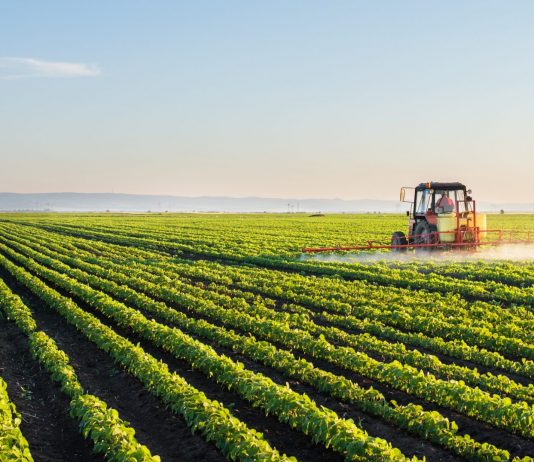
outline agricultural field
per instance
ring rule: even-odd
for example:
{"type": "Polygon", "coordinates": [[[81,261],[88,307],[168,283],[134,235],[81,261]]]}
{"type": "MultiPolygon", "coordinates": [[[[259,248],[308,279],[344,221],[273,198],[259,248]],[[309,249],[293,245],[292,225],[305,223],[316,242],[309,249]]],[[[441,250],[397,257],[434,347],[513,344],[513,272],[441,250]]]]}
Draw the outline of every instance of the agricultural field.
{"type": "MultiPolygon", "coordinates": [[[[401,215],[209,214],[12,214],[0,214],[0,461],[14,461],[325,461],[530,461],[534,460],[534,275],[533,253],[488,254],[450,255],[420,254],[402,259],[390,258],[390,253],[313,256],[302,255],[302,247],[366,244],[371,238],[388,244],[392,232],[406,229],[406,217],[401,215]]],[[[488,215],[489,228],[534,229],[534,215],[488,215]]]]}

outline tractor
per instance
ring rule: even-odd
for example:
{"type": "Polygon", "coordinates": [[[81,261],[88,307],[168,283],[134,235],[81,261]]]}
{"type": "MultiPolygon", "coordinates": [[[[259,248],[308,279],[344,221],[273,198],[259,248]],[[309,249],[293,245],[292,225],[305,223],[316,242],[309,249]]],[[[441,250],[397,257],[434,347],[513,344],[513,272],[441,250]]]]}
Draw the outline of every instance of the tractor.
{"type": "Polygon", "coordinates": [[[471,190],[467,190],[466,186],[458,182],[428,182],[420,184],[414,188],[402,187],[400,194],[400,201],[410,203],[410,210],[406,212],[409,219],[407,235],[400,231],[394,232],[391,239],[391,250],[404,251],[409,247],[418,248],[433,248],[454,247],[473,248],[480,244],[487,232],[485,214],[477,213],[476,208],[476,203],[471,196],[471,190]],[[406,200],[406,194],[410,190],[414,190],[413,198],[406,200]]]}

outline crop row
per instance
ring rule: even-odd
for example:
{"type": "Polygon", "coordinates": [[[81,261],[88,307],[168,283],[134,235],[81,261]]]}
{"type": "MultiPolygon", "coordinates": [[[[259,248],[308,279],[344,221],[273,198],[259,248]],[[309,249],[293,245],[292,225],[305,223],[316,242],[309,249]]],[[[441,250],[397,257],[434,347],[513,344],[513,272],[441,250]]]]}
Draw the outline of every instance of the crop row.
{"type": "MultiPolygon", "coordinates": [[[[96,230],[113,234],[130,234],[142,237],[157,236],[161,241],[172,242],[187,242],[194,247],[206,250],[206,242],[219,251],[242,256],[247,254],[251,256],[264,255],[292,257],[299,253],[302,247],[313,246],[366,243],[377,238],[381,242],[388,243],[392,232],[404,229],[406,225],[406,217],[398,215],[329,215],[325,217],[311,218],[304,214],[282,214],[278,215],[262,214],[233,215],[163,214],[119,215],[107,213],[99,215],[76,214],[62,215],[59,221],[57,214],[3,215],[3,219],[28,225],[37,226],[60,227],[72,230],[96,230]]],[[[488,215],[488,225],[497,229],[502,227],[518,230],[532,229],[532,215],[488,215]]]]}
{"type": "Polygon", "coordinates": [[[376,268],[369,265],[353,264],[332,264],[314,261],[303,262],[280,258],[258,257],[243,258],[244,262],[277,269],[290,270],[313,275],[342,277],[352,280],[363,280],[382,285],[389,285],[397,287],[415,289],[440,293],[450,293],[459,294],[470,299],[479,300],[494,301],[524,305],[531,310],[534,303],[534,287],[522,288],[507,285],[502,283],[490,281],[481,282],[473,281],[466,285],[464,281],[434,273],[428,275],[406,269],[400,270],[382,267],[376,268]]]}
{"type": "MultiPolygon", "coordinates": [[[[329,294],[331,299],[344,301],[351,304],[360,303],[370,305],[376,300],[379,305],[384,297],[393,303],[391,309],[395,309],[399,306],[405,306],[406,310],[414,315],[420,314],[433,316],[449,323],[484,327],[501,335],[513,338],[518,337],[531,341],[534,324],[534,314],[526,307],[516,306],[503,308],[493,303],[484,302],[479,300],[469,302],[462,298],[452,290],[441,295],[436,292],[432,292],[420,287],[412,287],[408,284],[413,278],[409,271],[396,271],[396,275],[401,278],[405,278],[408,285],[404,288],[395,287],[369,279],[348,281],[339,277],[334,273],[327,276],[323,275],[319,278],[308,278],[310,286],[317,285],[335,288],[336,292],[329,294]],[[369,294],[373,289],[376,291],[374,296],[369,294]]],[[[387,274],[388,270],[383,267],[374,267],[367,265],[367,271],[372,271],[378,275],[387,274]]],[[[334,266],[342,272],[348,266],[344,264],[338,264],[334,266]]],[[[358,265],[351,265],[349,270],[353,270],[358,265]]],[[[293,262],[298,265],[303,262],[293,262]]],[[[297,272],[298,268],[290,271],[297,272]]]]}
{"type": "MultiPolygon", "coordinates": [[[[420,352],[416,349],[408,349],[402,341],[409,340],[412,345],[414,336],[418,341],[419,346],[431,350],[435,344],[442,345],[446,343],[438,338],[427,338],[399,331],[388,326],[349,315],[324,312],[319,313],[294,304],[284,304],[281,309],[282,313],[270,308],[262,309],[262,316],[280,319],[317,335],[321,335],[337,344],[344,344],[381,357],[399,361],[452,380],[462,380],[475,386],[480,386],[488,390],[505,394],[530,403],[534,403],[534,387],[531,383],[527,386],[520,385],[506,376],[479,372],[475,369],[455,364],[444,363],[433,355],[420,352]],[[389,337],[394,342],[382,340],[378,337],[389,337]],[[347,329],[353,332],[348,334],[347,329]]],[[[241,291],[224,288],[218,288],[213,284],[206,288],[217,293],[202,295],[223,306],[239,300],[247,301],[255,305],[256,315],[263,301],[257,297],[251,298],[241,291]]],[[[531,360],[520,363],[498,358],[498,362],[491,360],[495,357],[494,353],[477,350],[478,355],[477,359],[483,364],[499,365],[502,361],[504,366],[512,365],[511,371],[532,377],[534,371],[534,365],[531,360]]],[[[139,276],[157,283],[158,276],[138,272],[139,276]]],[[[187,287],[187,282],[174,279],[173,284],[187,287]]],[[[203,288],[197,286],[191,289],[196,293],[202,293],[203,288]]],[[[130,275],[135,271],[130,266],[130,275]]],[[[102,262],[102,266],[111,266],[102,262]]]]}
{"type": "Polygon", "coordinates": [[[13,462],[17,461],[22,462],[33,462],[33,458],[27,441],[20,429],[21,419],[20,414],[18,413],[14,404],[10,399],[7,392],[7,384],[0,376],[0,460],[4,462],[13,462]]]}
{"type": "MultiPolygon", "coordinates": [[[[146,276],[149,272],[155,276],[163,277],[167,282],[179,278],[182,282],[203,281],[207,284],[209,289],[219,292],[247,298],[252,303],[260,302],[269,306],[275,306],[271,299],[265,298],[265,295],[280,298],[288,299],[289,304],[284,305],[284,309],[305,314],[321,323],[328,323],[343,328],[350,328],[388,340],[402,343],[452,357],[507,371],[530,378],[534,378],[534,361],[523,359],[519,362],[505,358],[500,353],[466,343],[465,339],[473,339],[475,334],[465,334],[460,341],[452,335],[447,340],[435,335],[431,336],[421,332],[404,330],[408,328],[418,329],[414,322],[410,323],[404,314],[403,308],[399,306],[397,315],[387,316],[383,310],[360,308],[355,315],[349,314],[352,310],[347,309],[347,304],[336,300],[324,299],[320,289],[309,289],[316,295],[309,297],[295,294],[291,291],[300,284],[282,283],[281,290],[276,288],[280,281],[262,281],[261,275],[256,276],[248,267],[245,274],[239,273],[246,270],[229,267],[222,268],[216,264],[205,262],[175,264],[149,260],[144,264],[129,259],[126,263],[132,270],[142,270],[146,276]],[[297,305],[291,300],[298,300],[302,305],[297,305]],[[316,308],[314,309],[304,308],[302,304],[316,308]],[[236,285],[241,289],[233,289],[236,285]]],[[[114,268],[114,264],[102,257],[97,260],[88,256],[87,261],[114,268]]],[[[485,343],[497,348],[502,342],[491,341],[487,339],[485,343]]],[[[512,346],[507,346],[506,351],[518,351],[512,346]]],[[[431,335],[435,331],[427,328],[431,335]]],[[[432,327],[425,323],[423,327],[432,327]]],[[[52,245],[49,240],[46,245],[52,245]]]]}
{"type": "MultiPolygon", "coordinates": [[[[399,328],[403,331],[422,333],[428,336],[445,338],[451,340],[462,340],[468,344],[518,357],[534,358],[534,346],[520,339],[507,337],[498,334],[488,328],[473,326],[465,318],[458,316],[459,321],[452,323],[450,317],[442,319],[423,313],[412,312],[399,302],[391,303],[386,296],[381,297],[380,288],[375,288],[379,301],[372,306],[369,301],[362,303],[355,302],[349,299],[341,301],[334,297],[327,296],[327,290],[323,284],[315,284],[298,275],[287,276],[249,268],[222,266],[209,262],[195,262],[195,264],[176,260],[172,263],[147,261],[150,270],[159,275],[164,271],[219,284],[224,284],[244,290],[293,303],[311,307],[318,312],[326,311],[363,320],[369,319],[387,325],[399,328]],[[459,322],[465,319],[466,323],[459,322]]],[[[526,328],[523,332],[529,335],[526,328]]]]}
{"type": "MultiPolygon", "coordinates": [[[[158,296],[181,305],[190,310],[206,313],[219,321],[260,336],[269,340],[296,348],[311,355],[400,389],[404,391],[458,411],[499,427],[513,431],[528,437],[532,437],[534,409],[526,403],[513,403],[507,398],[501,398],[496,395],[492,396],[478,389],[469,387],[462,382],[450,382],[437,379],[429,374],[423,374],[412,367],[403,365],[395,361],[391,363],[381,363],[360,352],[355,352],[351,347],[335,347],[322,337],[317,339],[307,332],[295,329],[286,324],[277,321],[253,317],[238,310],[232,309],[223,310],[210,301],[200,301],[195,298],[165,287],[156,287],[158,296]]],[[[53,282],[71,290],[81,286],[57,272],[49,270],[1,245],[0,248],[11,257],[53,282]]],[[[134,310],[129,310],[131,318],[127,320],[128,325],[143,334],[142,323],[144,319],[132,321],[140,314],[134,310]]],[[[103,297],[93,295],[92,299],[86,294],[87,301],[99,309],[104,306],[103,297]]],[[[157,330],[161,328],[158,323],[150,322],[150,332],[145,334],[153,338],[157,330]]],[[[73,273],[79,270],[73,270],[63,265],[63,271],[73,273]]],[[[84,286],[79,290],[86,291],[92,291],[88,286],[84,286]]],[[[54,264],[53,260],[49,259],[49,263],[54,264]]],[[[146,282],[139,280],[140,285],[146,282]]],[[[113,307],[117,304],[110,302],[113,307]]]]}
{"type": "MultiPolygon", "coordinates": [[[[469,344],[517,357],[534,359],[534,348],[532,344],[519,338],[503,336],[485,327],[479,327],[469,322],[467,318],[457,315],[456,320],[451,323],[451,318],[429,317],[430,313],[415,312],[399,303],[390,303],[386,296],[373,306],[368,301],[360,303],[348,297],[342,301],[326,295],[323,286],[305,282],[305,277],[293,275],[287,279],[283,276],[269,274],[264,278],[261,271],[256,272],[248,269],[244,272],[240,269],[233,272],[231,268],[225,267],[226,278],[231,277],[231,284],[239,288],[289,302],[311,307],[318,311],[328,311],[345,315],[351,315],[361,319],[370,319],[402,329],[403,331],[418,332],[447,339],[460,339],[469,344]],[[460,322],[465,319],[465,323],[460,322]]],[[[179,271],[189,277],[194,277],[196,273],[199,277],[210,280],[211,270],[214,264],[202,262],[192,265],[178,261],[177,264],[159,263],[151,265],[158,270],[179,271]]],[[[524,334],[531,335],[528,330],[523,330],[524,334]]],[[[381,293],[377,287],[376,292],[381,293]]]]}
{"type": "Polygon", "coordinates": [[[62,390],[69,398],[71,415],[78,420],[81,432],[85,438],[92,438],[95,452],[103,454],[108,461],[156,462],[160,460],[158,456],[152,456],[149,449],[135,440],[135,431],[120,418],[116,410],[108,407],[106,403],[94,395],[85,394],[73,368],[69,363],[67,355],[57,347],[53,339],[38,329],[30,311],[18,296],[14,295],[6,284],[0,279],[0,307],[5,313],[8,319],[15,322],[21,331],[27,335],[31,354],[51,375],[53,380],[59,382],[62,390]]]}
{"type": "MultiPolygon", "coordinates": [[[[466,286],[461,280],[437,274],[425,275],[415,271],[381,267],[377,269],[369,265],[357,264],[346,265],[325,263],[316,261],[300,262],[268,251],[258,252],[257,245],[251,245],[243,241],[239,247],[226,244],[221,234],[215,239],[196,240],[193,234],[190,239],[169,238],[165,239],[165,233],[159,238],[158,231],[153,229],[148,232],[137,231],[133,233],[112,227],[105,228],[92,226],[86,228],[79,226],[40,224],[41,228],[56,230],[127,245],[136,245],[156,249],[165,249],[174,253],[189,254],[253,264],[278,269],[304,272],[317,275],[334,275],[356,280],[364,280],[380,284],[445,293],[457,293],[468,298],[509,303],[524,304],[530,307],[534,302],[534,289],[515,287],[492,281],[478,282],[474,281],[466,286]]],[[[235,236],[231,239],[236,240],[235,236]]]]}
{"type": "MultiPolygon", "coordinates": [[[[534,329],[534,314],[523,308],[515,308],[503,309],[494,305],[478,302],[465,307],[465,302],[454,296],[447,295],[443,300],[435,293],[417,292],[404,290],[404,297],[402,291],[397,290],[393,291],[390,286],[386,291],[378,290],[376,286],[363,281],[354,281],[349,284],[341,284],[339,280],[330,281],[322,278],[321,283],[326,282],[336,285],[335,292],[330,296],[336,301],[336,297],[343,297],[343,301],[355,304],[373,305],[373,300],[377,300],[379,310],[384,310],[383,299],[388,299],[393,303],[389,303],[390,311],[396,309],[399,305],[403,307],[405,312],[415,315],[421,310],[421,306],[425,307],[424,317],[431,311],[434,318],[439,318],[442,322],[455,323],[461,327],[465,325],[475,328],[485,328],[512,339],[523,339],[531,342],[534,329]]],[[[387,274],[388,269],[383,267],[374,268],[368,265],[360,265],[364,270],[387,274]]],[[[129,244],[128,236],[121,236],[121,231],[117,231],[109,240],[116,240],[120,238],[122,244],[129,244]]],[[[359,265],[351,264],[350,266],[344,265],[334,265],[341,271],[355,271],[359,265]]],[[[315,285],[316,281],[312,278],[305,278],[309,281],[300,289],[309,294],[308,286],[315,285]]],[[[396,276],[407,277],[408,282],[414,279],[409,271],[405,273],[395,270],[396,276]]],[[[283,265],[304,264],[301,262],[282,262],[283,265]]],[[[130,237],[134,243],[140,238],[130,237]]],[[[292,291],[298,291],[298,287],[294,287],[292,291]]],[[[151,249],[157,248],[154,244],[151,249]]],[[[273,260],[269,265],[273,265],[273,260]]]]}
{"type": "MultiPolygon", "coordinates": [[[[502,375],[482,374],[475,370],[453,364],[444,364],[434,356],[423,354],[416,350],[408,350],[402,343],[391,343],[378,339],[370,334],[352,335],[334,327],[326,327],[317,324],[298,314],[292,315],[278,313],[271,309],[256,304],[251,315],[288,322],[293,327],[304,329],[315,335],[321,335],[336,344],[342,343],[353,347],[358,350],[376,354],[391,360],[397,360],[421,369],[435,373],[449,380],[463,380],[472,385],[481,386],[491,391],[502,393],[530,403],[534,402],[534,386],[524,387],[502,375]]],[[[40,253],[30,253],[36,260],[41,255],[47,255],[84,270],[106,277],[109,273],[104,269],[97,266],[81,262],[75,253],[70,256],[60,255],[34,243],[40,253]]],[[[224,297],[217,294],[204,291],[199,288],[191,287],[186,284],[180,284],[182,290],[202,298],[209,298],[220,306],[225,307],[235,307],[236,303],[243,302],[239,305],[246,312],[249,307],[245,299],[224,297]]],[[[153,283],[160,283],[157,277],[145,272],[136,271],[128,266],[127,273],[153,283]]],[[[19,251],[30,252],[28,247],[12,243],[19,251]]],[[[125,272],[119,265],[104,265],[113,270],[125,272]]],[[[127,277],[123,275],[118,281],[128,284],[127,277]]],[[[59,267],[59,271],[65,271],[65,267],[59,267]]],[[[94,281],[84,281],[92,285],[94,281]]],[[[115,272],[114,279],[119,278],[115,272]]]]}
{"type": "MultiPolygon", "coordinates": [[[[427,317],[422,315],[411,316],[404,303],[400,306],[400,300],[393,305],[395,311],[387,311],[393,304],[386,297],[374,307],[353,305],[330,298],[325,298],[323,294],[329,290],[341,290],[338,286],[328,289],[320,280],[320,284],[295,275],[290,278],[284,275],[249,268],[223,267],[214,263],[198,262],[193,265],[189,263],[170,263],[158,260],[155,264],[145,268],[159,275],[164,270],[177,274],[217,283],[219,287],[224,284],[237,286],[242,290],[259,291],[264,295],[275,297],[282,297],[290,303],[299,303],[316,309],[320,317],[329,317],[330,321],[348,316],[349,322],[359,323],[359,329],[365,332],[416,346],[420,346],[436,352],[503,369],[531,377],[534,365],[531,361],[516,362],[508,360],[497,353],[478,348],[465,343],[474,341],[483,347],[494,349],[518,356],[528,356],[534,354],[531,347],[518,340],[499,336],[488,330],[475,327],[452,325],[445,322],[428,321],[427,317]],[[449,341],[442,340],[438,334],[444,335],[449,341]],[[321,313],[326,308],[329,312],[321,313]]],[[[46,240],[50,242],[52,238],[48,235],[46,240]]]]}
{"type": "Polygon", "coordinates": [[[54,309],[91,341],[111,356],[115,362],[125,368],[143,383],[147,390],[161,399],[167,407],[175,413],[181,415],[192,430],[200,432],[207,441],[212,441],[229,458],[235,460],[249,460],[261,458],[272,461],[291,461],[296,459],[283,456],[273,449],[260,433],[250,428],[231,414],[229,410],[216,401],[208,399],[204,393],[198,391],[177,374],[171,373],[166,365],[145,352],[141,347],[137,346],[100,322],[96,317],[78,307],[71,299],[63,296],[34,276],[0,254],[0,264],[20,283],[54,309]]]}
{"type": "Polygon", "coordinates": [[[504,460],[508,458],[507,452],[486,444],[481,444],[466,436],[457,435],[457,425],[435,412],[426,412],[420,406],[414,405],[401,406],[395,403],[388,404],[380,393],[372,389],[366,391],[343,377],[316,368],[304,359],[297,360],[292,353],[279,349],[268,343],[257,341],[254,337],[236,334],[202,320],[190,318],[125,286],[133,280],[118,273],[113,273],[100,269],[99,273],[115,280],[122,285],[96,277],[85,277],[84,281],[109,293],[119,299],[126,301],[136,307],[154,314],[195,335],[209,340],[283,372],[285,375],[311,385],[323,392],[340,399],[357,404],[359,408],[413,433],[429,439],[433,442],[443,445],[458,454],[473,460],[490,460],[497,456],[504,460]]]}
{"type": "MultiPolygon", "coordinates": [[[[437,336],[429,336],[419,332],[404,331],[377,320],[346,314],[342,308],[325,311],[314,310],[294,303],[284,303],[280,309],[289,313],[295,313],[306,316],[318,324],[335,326],[341,329],[364,334],[370,334],[376,338],[383,339],[414,348],[421,348],[430,352],[464,360],[472,363],[499,369],[528,378],[534,378],[534,361],[522,358],[520,362],[503,357],[500,353],[470,345],[463,340],[446,340],[437,336]]],[[[249,292],[245,289],[237,289],[214,282],[213,272],[209,277],[207,272],[203,272],[203,277],[192,281],[207,281],[201,286],[209,290],[236,298],[242,298],[253,304],[261,303],[267,306],[276,306],[271,299],[265,297],[257,292],[249,292]]],[[[177,271],[166,271],[153,265],[147,266],[128,264],[132,268],[138,268],[147,269],[155,277],[167,274],[173,276],[173,280],[178,279],[182,282],[194,284],[199,287],[199,282],[192,282],[187,276],[179,275],[177,271]]],[[[114,264],[102,260],[98,262],[107,267],[114,264]]],[[[86,261],[95,261],[91,258],[86,261]]],[[[399,350],[405,347],[398,346],[399,350]]]]}
{"type": "Polygon", "coordinates": [[[387,266],[402,270],[409,269],[417,271],[424,274],[437,273],[457,279],[482,282],[491,281],[522,287],[528,287],[534,285],[534,277],[533,268],[531,264],[520,262],[508,263],[510,262],[498,262],[486,263],[481,261],[456,263],[452,261],[444,263],[440,262],[438,263],[422,261],[418,261],[415,263],[388,263],[387,266]]]}
{"type": "Polygon", "coordinates": [[[296,393],[286,386],[281,386],[261,374],[252,372],[227,357],[218,355],[212,348],[194,339],[175,328],[172,329],[153,320],[149,320],[138,311],[130,308],[102,293],[57,272],[50,270],[8,250],[1,244],[2,251],[18,261],[35,273],[79,298],[119,324],[190,364],[194,368],[213,378],[266,412],[277,416],[279,420],[311,436],[314,442],[323,444],[341,453],[349,460],[403,460],[404,456],[398,450],[382,439],[372,437],[355,425],[353,421],[340,418],[332,411],[326,408],[319,408],[308,396],[296,393]]]}

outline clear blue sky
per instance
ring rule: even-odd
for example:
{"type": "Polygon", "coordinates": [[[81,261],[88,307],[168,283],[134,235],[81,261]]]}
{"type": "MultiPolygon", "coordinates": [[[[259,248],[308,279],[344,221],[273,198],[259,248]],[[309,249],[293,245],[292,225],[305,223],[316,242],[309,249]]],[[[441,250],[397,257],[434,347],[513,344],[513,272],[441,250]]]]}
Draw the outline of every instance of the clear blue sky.
{"type": "Polygon", "coordinates": [[[292,197],[397,198],[399,186],[427,180],[460,180],[469,184],[478,200],[533,202],[534,143],[534,2],[526,1],[251,1],[4,1],[0,5],[0,191],[33,192],[70,191],[164,194],[292,197]]]}

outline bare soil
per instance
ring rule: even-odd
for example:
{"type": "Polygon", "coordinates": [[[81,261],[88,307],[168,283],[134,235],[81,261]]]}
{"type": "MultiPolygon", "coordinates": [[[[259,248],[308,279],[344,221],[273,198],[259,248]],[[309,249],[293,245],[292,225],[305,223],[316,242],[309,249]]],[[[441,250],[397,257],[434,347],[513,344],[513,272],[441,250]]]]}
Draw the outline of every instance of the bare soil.
{"type": "Polygon", "coordinates": [[[0,375],[7,383],[7,388],[10,399],[14,402],[22,418],[21,430],[28,441],[31,452],[36,462],[76,461],[83,462],[104,461],[102,457],[93,454],[91,442],[84,439],[78,429],[77,423],[69,414],[69,400],[52,380],[47,372],[41,369],[29,352],[27,337],[19,331],[18,327],[13,323],[8,321],[2,316],[0,320],[0,375]]]}

